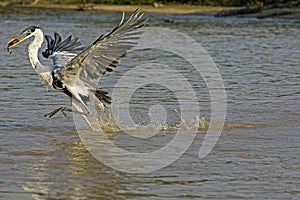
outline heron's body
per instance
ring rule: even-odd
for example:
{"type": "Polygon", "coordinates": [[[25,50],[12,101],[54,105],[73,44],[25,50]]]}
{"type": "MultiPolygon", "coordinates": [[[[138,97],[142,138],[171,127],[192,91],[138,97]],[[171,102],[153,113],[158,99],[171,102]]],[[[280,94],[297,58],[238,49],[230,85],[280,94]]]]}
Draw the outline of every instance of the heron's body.
{"type": "MultiPolygon", "coordinates": [[[[101,75],[111,71],[113,67],[116,67],[119,63],[120,58],[124,56],[136,43],[141,32],[136,31],[145,23],[146,19],[141,17],[144,15],[137,10],[125,21],[124,14],[120,24],[113,29],[110,33],[105,36],[101,35],[98,39],[87,48],[83,48],[77,38],[70,36],[63,41],[61,37],[58,33],[54,33],[54,39],[50,36],[45,36],[40,28],[35,26],[30,27],[23,31],[21,35],[10,40],[7,47],[9,52],[11,48],[28,38],[32,37],[34,38],[28,47],[29,60],[36,73],[50,86],[67,95],[72,99],[72,104],[75,109],[74,112],[81,114],[90,127],[92,127],[86,116],[91,113],[87,106],[88,101],[94,103],[99,109],[103,109],[105,105],[110,103],[110,98],[105,91],[96,89],[96,85],[98,80],[101,75]],[[44,36],[47,43],[47,49],[41,53],[44,57],[52,59],[53,65],[49,66],[43,65],[39,60],[39,50],[44,41],[44,36]]],[[[72,111],[71,109],[62,107],[48,114],[50,117],[59,111],[72,111]]]]}

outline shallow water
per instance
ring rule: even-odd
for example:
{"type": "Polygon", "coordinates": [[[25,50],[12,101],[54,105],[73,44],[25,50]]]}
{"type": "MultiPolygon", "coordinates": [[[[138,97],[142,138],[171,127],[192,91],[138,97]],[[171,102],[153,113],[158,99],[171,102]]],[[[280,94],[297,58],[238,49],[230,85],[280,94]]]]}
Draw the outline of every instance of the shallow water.
{"type": "MultiPolygon", "coordinates": [[[[37,25],[43,28],[46,33],[51,34],[55,31],[65,35],[72,33],[87,45],[100,34],[108,32],[118,21],[121,14],[95,12],[87,13],[66,11],[16,10],[12,13],[1,11],[1,36],[0,45],[2,49],[0,54],[1,66],[0,161],[0,199],[187,199],[235,199],[239,198],[256,199],[270,198],[275,199],[299,199],[300,193],[299,125],[300,117],[299,99],[300,55],[300,21],[267,19],[261,20],[237,18],[217,18],[189,15],[149,15],[148,27],[166,27],[184,33],[199,42],[206,49],[217,65],[225,84],[227,99],[227,113],[225,127],[216,145],[207,157],[198,159],[198,152],[204,138],[205,129],[200,129],[193,143],[184,155],[169,166],[154,172],[143,174],[136,174],[120,172],[104,165],[92,156],[79,138],[71,114],[67,120],[61,114],[51,119],[42,116],[60,106],[70,105],[69,99],[44,85],[38,78],[30,66],[26,49],[28,42],[13,49],[12,55],[8,57],[5,50],[6,42],[28,26],[37,25]]],[[[149,123],[148,109],[158,103],[163,105],[168,115],[166,121],[166,130],[149,139],[134,138],[118,131],[108,136],[118,146],[137,152],[147,152],[163,147],[174,138],[176,125],[180,122],[179,105],[174,94],[167,88],[153,84],[139,88],[132,96],[130,111],[134,122],[141,125],[149,123]]],[[[199,118],[204,117],[207,123],[210,116],[209,93],[203,80],[188,70],[190,66],[187,62],[166,51],[135,51],[122,60],[122,64],[116,71],[103,78],[101,87],[111,92],[117,80],[131,67],[147,61],[162,63],[173,67],[182,73],[194,87],[200,107],[199,118]]],[[[134,129],[142,134],[154,130],[134,129]]],[[[130,88],[131,82],[123,88],[130,88]]]]}

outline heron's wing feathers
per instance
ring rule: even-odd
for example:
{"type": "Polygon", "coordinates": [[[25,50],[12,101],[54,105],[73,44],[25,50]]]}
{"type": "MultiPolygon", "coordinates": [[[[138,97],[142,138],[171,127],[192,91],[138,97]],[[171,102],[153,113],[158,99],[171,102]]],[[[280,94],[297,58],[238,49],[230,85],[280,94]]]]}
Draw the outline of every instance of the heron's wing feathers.
{"type": "Polygon", "coordinates": [[[137,9],[128,19],[124,20],[124,12],[120,22],[110,33],[104,36],[102,35],[92,44],[81,53],[79,54],[70,61],[67,66],[60,71],[60,76],[65,85],[74,85],[75,80],[78,81],[78,77],[82,82],[88,83],[92,83],[96,80],[103,74],[107,71],[112,71],[112,68],[117,66],[119,64],[120,58],[124,56],[132,47],[136,45],[139,38],[142,32],[137,30],[139,28],[144,25],[144,23],[148,18],[142,18],[143,14],[137,9]]]}
{"type": "Polygon", "coordinates": [[[68,36],[65,40],[62,40],[62,38],[58,33],[54,33],[54,38],[48,35],[44,36],[47,42],[47,49],[41,53],[46,58],[51,58],[53,61],[54,66],[57,66],[62,67],[66,65],[81,51],[86,48],[82,47],[81,48],[81,44],[78,40],[78,38],[72,38],[72,35],[68,36]]]}

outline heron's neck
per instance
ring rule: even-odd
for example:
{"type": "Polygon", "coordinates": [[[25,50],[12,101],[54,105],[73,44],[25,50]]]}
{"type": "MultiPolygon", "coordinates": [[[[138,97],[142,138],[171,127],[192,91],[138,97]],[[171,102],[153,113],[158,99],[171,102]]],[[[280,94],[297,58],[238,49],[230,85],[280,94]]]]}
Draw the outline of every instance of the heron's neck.
{"type": "Polygon", "coordinates": [[[43,42],[44,38],[43,32],[40,30],[36,30],[36,32],[34,35],[34,39],[30,44],[28,48],[29,58],[32,66],[38,74],[48,72],[50,72],[50,67],[46,66],[41,64],[38,57],[39,50],[43,42]]]}

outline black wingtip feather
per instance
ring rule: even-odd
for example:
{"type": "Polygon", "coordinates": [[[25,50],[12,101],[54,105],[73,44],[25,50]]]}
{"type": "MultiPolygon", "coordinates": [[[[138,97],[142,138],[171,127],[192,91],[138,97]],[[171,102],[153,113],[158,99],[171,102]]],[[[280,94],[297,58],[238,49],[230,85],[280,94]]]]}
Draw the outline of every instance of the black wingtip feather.
{"type": "Polygon", "coordinates": [[[81,43],[78,40],[78,38],[72,38],[72,35],[70,35],[64,40],[62,40],[62,38],[59,34],[55,32],[54,35],[54,39],[50,36],[49,35],[45,35],[45,38],[47,42],[47,49],[41,53],[46,58],[47,58],[55,52],[62,51],[71,51],[69,52],[81,51],[85,49],[85,47],[81,47],[81,43]]]}

